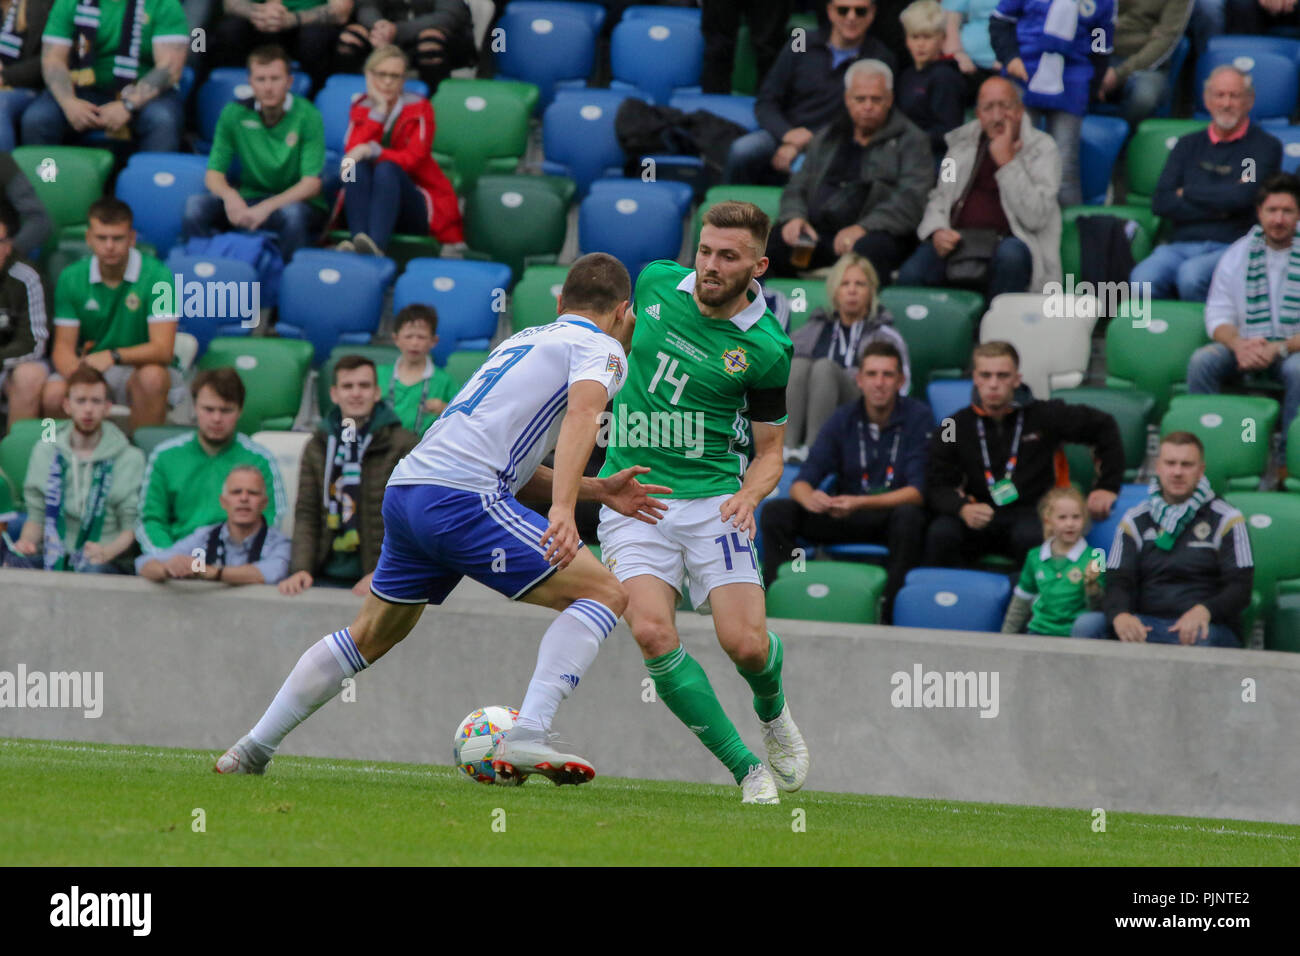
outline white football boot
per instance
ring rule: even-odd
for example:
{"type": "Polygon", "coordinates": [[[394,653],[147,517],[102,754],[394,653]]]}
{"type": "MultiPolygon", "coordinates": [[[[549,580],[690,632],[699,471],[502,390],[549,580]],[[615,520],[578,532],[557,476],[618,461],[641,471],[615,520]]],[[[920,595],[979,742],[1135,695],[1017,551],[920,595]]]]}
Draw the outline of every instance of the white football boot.
{"type": "Polygon", "coordinates": [[[760,763],[752,766],[741,782],[742,804],[778,804],[780,800],[775,781],[765,765],[760,763]]]}
{"type": "Polygon", "coordinates": [[[769,763],[778,786],[784,791],[796,791],[804,784],[810,765],[810,755],[804,739],[792,719],[788,701],[778,716],[770,722],[760,722],[769,763]]]}
{"type": "Polygon", "coordinates": [[[263,749],[252,740],[251,735],[246,735],[218,758],[213,768],[214,772],[222,774],[250,774],[259,775],[263,774],[271,758],[264,755],[263,749]]]}
{"type": "Polygon", "coordinates": [[[534,773],[542,775],[557,785],[576,785],[590,782],[596,775],[595,769],[589,761],[579,756],[558,751],[545,740],[529,739],[512,739],[509,731],[498,745],[492,762],[498,784],[513,785],[515,779],[534,773]]]}

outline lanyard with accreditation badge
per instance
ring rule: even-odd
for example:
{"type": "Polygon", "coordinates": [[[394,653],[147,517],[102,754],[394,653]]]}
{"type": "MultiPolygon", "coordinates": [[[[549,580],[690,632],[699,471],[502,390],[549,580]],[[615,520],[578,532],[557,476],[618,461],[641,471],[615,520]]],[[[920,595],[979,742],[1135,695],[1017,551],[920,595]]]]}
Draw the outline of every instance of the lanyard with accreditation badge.
{"type": "Polygon", "coordinates": [[[1018,500],[1018,492],[1011,478],[1017,463],[1018,449],[1023,428],[1024,410],[1018,412],[1016,425],[1008,459],[1006,463],[1004,478],[995,482],[988,453],[983,417],[977,415],[976,420],[977,431],[980,443],[985,476],[993,502],[999,506],[1008,505],[1018,500]]]}
{"type": "Polygon", "coordinates": [[[860,461],[862,471],[861,482],[863,491],[868,494],[882,493],[892,488],[894,481],[895,471],[894,467],[901,437],[901,426],[896,433],[892,446],[886,470],[884,485],[875,491],[870,489],[865,434],[865,426],[860,419],[858,426],[860,461]]]}

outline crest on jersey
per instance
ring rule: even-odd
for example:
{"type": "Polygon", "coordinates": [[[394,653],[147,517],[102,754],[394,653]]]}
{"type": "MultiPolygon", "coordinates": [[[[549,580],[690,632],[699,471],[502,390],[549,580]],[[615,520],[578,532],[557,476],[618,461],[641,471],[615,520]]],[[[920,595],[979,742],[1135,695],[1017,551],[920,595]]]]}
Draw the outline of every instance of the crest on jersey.
{"type": "Polygon", "coordinates": [[[1071,567],[1067,573],[1067,578],[1070,583],[1077,584],[1083,579],[1083,571],[1077,567],[1071,567]]]}
{"type": "Polygon", "coordinates": [[[1194,526],[1193,531],[1194,535],[1200,540],[1204,540],[1209,537],[1212,529],[1207,522],[1201,522],[1194,526]]]}
{"type": "Polygon", "coordinates": [[[622,361],[615,353],[609,353],[607,362],[606,371],[613,371],[615,378],[615,383],[621,382],[624,372],[622,361]]]}
{"type": "Polygon", "coordinates": [[[722,356],[725,371],[733,375],[746,371],[749,365],[744,348],[737,347],[726,351],[722,356]]]}

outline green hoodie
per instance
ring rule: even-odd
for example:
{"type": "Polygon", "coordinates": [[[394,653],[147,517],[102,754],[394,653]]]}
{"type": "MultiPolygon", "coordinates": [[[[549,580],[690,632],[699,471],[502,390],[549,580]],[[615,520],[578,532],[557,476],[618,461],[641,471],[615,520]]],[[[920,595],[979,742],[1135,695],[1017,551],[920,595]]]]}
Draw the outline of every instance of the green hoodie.
{"type": "Polygon", "coordinates": [[[70,420],[58,425],[54,442],[37,442],[30,455],[23,491],[28,521],[44,521],[46,487],[56,449],[61,450],[69,463],[63,496],[63,510],[65,526],[64,547],[71,554],[81,527],[81,519],[92,484],[91,480],[94,464],[113,458],[113,468],[107,506],[99,542],[110,543],[122,530],[135,526],[139,513],[139,498],[145,462],[143,452],[129,443],[124,433],[109,420],[101,424],[101,438],[88,459],[72,452],[70,437],[73,425],[70,420]]]}

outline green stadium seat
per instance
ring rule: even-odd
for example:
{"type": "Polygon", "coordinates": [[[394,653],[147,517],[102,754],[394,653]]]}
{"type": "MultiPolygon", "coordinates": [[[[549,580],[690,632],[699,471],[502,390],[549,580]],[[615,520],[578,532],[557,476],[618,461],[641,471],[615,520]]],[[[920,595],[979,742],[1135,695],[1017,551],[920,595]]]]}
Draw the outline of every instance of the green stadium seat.
{"type": "Polygon", "coordinates": [[[1226,500],[1245,515],[1254,566],[1254,588],[1261,596],[1260,618],[1265,624],[1265,648],[1273,650],[1300,650],[1300,631],[1293,628],[1288,631],[1279,631],[1274,610],[1280,604],[1279,595],[1290,593],[1285,620],[1293,621],[1291,608],[1296,607],[1295,592],[1300,590],[1300,549],[1294,545],[1300,533],[1300,497],[1272,492],[1242,492],[1233,494],[1226,500]]]}
{"type": "Polygon", "coordinates": [[[1298,416],[1291,426],[1286,437],[1286,466],[1288,473],[1284,486],[1286,491],[1295,492],[1300,492],[1300,416],[1298,416]]]}
{"type": "Polygon", "coordinates": [[[1128,189],[1127,202],[1132,205],[1149,206],[1161,173],[1170,151],[1181,136],[1206,128],[1208,121],[1191,119],[1168,119],[1154,118],[1143,121],[1127,144],[1126,161],[1128,189]]]}
{"type": "Polygon", "coordinates": [[[1275,400],[1265,397],[1218,394],[1176,396],[1161,422],[1160,433],[1164,435],[1174,431],[1188,431],[1197,435],[1205,446],[1206,474],[1217,494],[1227,494],[1234,490],[1254,491],[1268,466],[1272,434],[1278,421],[1279,407],[1275,400]]]}
{"type": "Polygon", "coordinates": [[[1300,594],[1279,594],[1275,607],[1271,630],[1266,630],[1266,634],[1271,633],[1272,637],[1269,649],[1279,651],[1300,652],[1300,594]]]}
{"type": "Polygon", "coordinates": [[[978,293],[961,290],[940,290],[918,287],[890,286],[880,292],[881,305],[893,315],[895,326],[907,344],[911,374],[910,394],[914,397],[923,397],[931,380],[935,378],[961,378],[969,363],[976,323],[983,310],[983,299],[978,293]]]}
{"type": "Polygon", "coordinates": [[[194,431],[194,427],[178,425],[160,425],[156,426],[143,426],[136,429],[131,438],[131,443],[141,450],[147,459],[157,445],[174,437],[194,431]]]}
{"type": "Polygon", "coordinates": [[[447,372],[457,384],[458,389],[464,386],[488,357],[490,350],[462,350],[453,353],[449,356],[445,367],[447,372]]]}
{"type": "Polygon", "coordinates": [[[558,297],[569,270],[568,266],[558,265],[529,265],[511,292],[511,325],[512,333],[528,327],[548,324],[556,319],[556,309],[558,297]]]}
{"type": "Polygon", "coordinates": [[[538,88],[534,84],[494,79],[485,80],[452,78],[442,82],[432,99],[437,122],[434,144],[434,156],[450,177],[452,169],[460,177],[463,190],[470,191],[482,173],[513,173],[527,148],[530,118],[539,98],[538,88]]]}
{"type": "Polygon", "coordinates": [[[775,278],[762,278],[761,283],[765,289],[781,291],[790,301],[789,330],[792,333],[804,324],[815,310],[820,307],[830,307],[825,280],[816,278],[805,279],[775,278]]]}
{"type": "Polygon", "coordinates": [[[13,159],[32,185],[45,207],[56,229],[87,223],[87,212],[91,204],[105,194],[105,186],[114,162],[113,155],[109,150],[88,147],[35,145],[16,147],[12,153],[13,159]],[[54,165],[46,165],[48,159],[54,165]]]}
{"type": "MultiPolygon", "coordinates": [[[[1155,402],[1152,396],[1140,390],[1081,387],[1072,389],[1054,391],[1051,397],[1073,404],[1086,405],[1106,412],[1114,417],[1119,428],[1124,448],[1126,481],[1133,481],[1146,459],[1148,426],[1152,421],[1155,402]]],[[[1092,473],[1092,456],[1084,445],[1067,445],[1067,457],[1073,449],[1081,449],[1087,457],[1090,477],[1096,477],[1092,473]]],[[[1070,478],[1075,479],[1076,475],[1072,466],[1070,478]]]]}
{"type": "Polygon", "coordinates": [[[1132,255],[1136,263],[1150,255],[1162,222],[1151,210],[1149,206],[1133,205],[1102,206],[1086,205],[1064,207],[1062,213],[1062,231],[1060,252],[1063,275],[1074,275],[1077,284],[1082,273],[1080,243],[1077,219],[1086,216],[1113,216],[1118,218],[1137,221],[1138,228],[1131,242],[1132,255]]]}
{"type": "Polygon", "coordinates": [[[331,351],[318,376],[317,383],[317,401],[321,416],[325,417],[331,412],[334,406],[330,399],[329,394],[333,378],[334,367],[342,356],[352,354],[365,356],[375,362],[377,368],[394,363],[400,355],[400,349],[391,345],[337,345],[331,351]]]}
{"type": "Polygon", "coordinates": [[[572,180],[562,177],[519,175],[486,175],[479,178],[466,203],[466,257],[505,263],[510,266],[516,282],[531,263],[554,263],[564,245],[568,224],[568,202],[577,188],[572,180]]]}
{"type": "MultiPolygon", "coordinates": [[[[0,523],[6,523],[13,520],[17,508],[9,480],[2,470],[0,473],[0,523]]],[[[12,537],[19,533],[17,528],[10,529],[12,537]]]]}
{"type": "Polygon", "coordinates": [[[791,563],[781,565],[777,579],[767,591],[767,613],[769,617],[814,621],[873,624],[879,622],[879,611],[887,576],[886,570],[878,566],[853,562],[821,561],[806,561],[804,570],[796,573],[791,563]]]}
{"type": "Polygon", "coordinates": [[[244,382],[246,390],[245,406],[238,423],[238,430],[250,435],[259,430],[290,430],[301,406],[304,382],[312,363],[314,349],[310,341],[264,337],[219,337],[213,339],[198,366],[200,370],[223,367],[234,367],[244,382]]]}
{"type": "Polygon", "coordinates": [[[1168,408],[1177,383],[1185,383],[1188,363],[1194,351],[1209,341],[1204,329],[1204,303],[1153,299],[1147,325],[1135,328],[1127,303],[1109,323],[1106,330],[1107,388],[1138,388],[1150,394],[1155,400],[1154,416],[1162,416],[1168,408]]]}
{"type": "MultiPolygon", "coordinates": [[[[32,449],[42,436],[42,419],[23,419],[11,423],[8,432],[0,442],[0,470],[8,479],[14,499],[17,503],[22,501],[22,488],[26,477],[28,460],[32,449]]],[[[65,419],[58,419],[56,424],[61,423],[65,419]]]]}
{"type": "Polygon", "coordinates": [[[693,220],[693,248],[698,245],[704,215],[711,206],[723,201],[733,200],[753,203],[766,213],[774,225],[777,221],[783,188],[776,186],[734,185],[713,186],[706,192],[703,200],[699,205],[693,220]]]}

